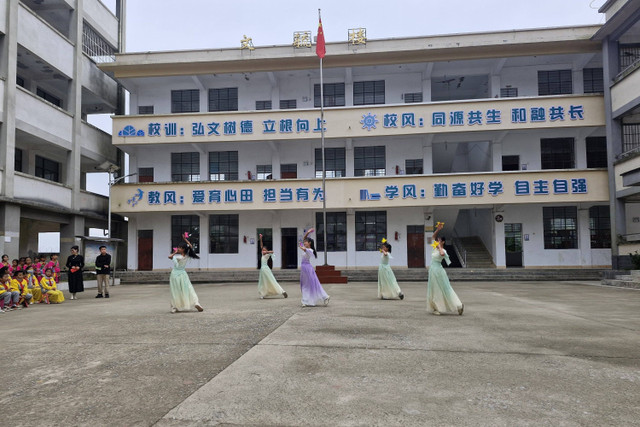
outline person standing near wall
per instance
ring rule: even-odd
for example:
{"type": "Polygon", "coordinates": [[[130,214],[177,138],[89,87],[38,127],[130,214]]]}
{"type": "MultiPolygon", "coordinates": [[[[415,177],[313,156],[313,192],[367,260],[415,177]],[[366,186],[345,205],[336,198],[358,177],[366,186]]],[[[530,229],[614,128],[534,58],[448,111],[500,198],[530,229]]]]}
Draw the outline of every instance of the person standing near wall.
{"type": "Polygon", "coordinates": [[[76,300],[76,293],[84,292],[84,287],[82,273],[83,275],[84,260],[83,256],[79,254],[79,246],[75,245],[71,247],[71,255],[67,258],[66,267],[69,269],[68,278],[69,291],[71,295],[71,300],[76,300]]]}
{"type": "Polygon", "coordinates": [[[95,298],[110,298],[108,286],[110,279],[110,273],[111,255],[107,253],[107,248],[103,245],[99,247],[100,253],[96,258],[95,262],[98,292],[95,298]]]}

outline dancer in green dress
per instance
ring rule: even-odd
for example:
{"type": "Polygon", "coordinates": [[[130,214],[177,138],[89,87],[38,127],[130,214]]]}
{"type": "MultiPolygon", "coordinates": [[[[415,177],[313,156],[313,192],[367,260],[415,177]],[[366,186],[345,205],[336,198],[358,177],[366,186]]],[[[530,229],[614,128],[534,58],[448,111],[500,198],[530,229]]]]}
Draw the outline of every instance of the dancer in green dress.
{"type": "Polygon", "coordinates": [[[285,298],[288,297],[287,293],[280,287],[271,270],[273,251],[269,251],[268,248],[263,245],[262,234],[259,234],[259,241],[262,254],[260,271],[259,276],[258,291],[260,299],[262,299],[268,296],[281,295],[285,298]]]}
{"type": "Polygon", "coordinates": [[[434,245],[428,275],[427,302],[427,311],[435,315],[439,315],[442,313],[454,313],[463,314],[464,306],[450,285],[449,279],[445,270],[442,265],[443,258],[449,266],[450,262],[448,254],[444,248],[445,238],[437,236],[444,225],[439,223],[436,230],[433,235],[433,240],[438,243],[434,245]]]}
{"type": "Polygon", "coordinates": [[[171,313],[175,313],[179,311],[187,311],[195,308],[198,312],[203,312],[203,307],[199,302],[198,297],[191,283],[188,275],[185,269],[187,262],[190,258],[198,259],[199,258],[195,252],[191,243],[189,242],[185,233],[183,237],[184,242],[180,243],[169,256],[174,265],[170,277],[171,313]]]}
{"type": "Polygon", "coordinates": [[[384,238],[380,249],[382,253],[381,262],[379,266],[378,277],[378,299],[404,299],[404,295],[401,290],[398,284],[395,276],[389,264],[391,246],[384,238]]]}

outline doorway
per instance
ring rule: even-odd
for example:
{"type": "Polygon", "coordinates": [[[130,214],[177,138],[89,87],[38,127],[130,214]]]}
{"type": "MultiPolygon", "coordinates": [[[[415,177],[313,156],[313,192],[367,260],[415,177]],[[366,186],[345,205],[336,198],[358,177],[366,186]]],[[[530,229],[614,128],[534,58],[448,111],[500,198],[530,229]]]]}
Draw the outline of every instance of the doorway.
{"type": "Polygon", "coordinates": [[[153,230],[138,230],[138,270],[143,271],[151,271],[153,268],[153,230]]]}
{"type": "Polygon", "coordinates": [[[261,259],[262,255],[259,236],[261,234],[263,235],[262,239],[263,245],[269,249],[267,250],[273,251],[273,235],[272,228],[257,228],[256,232],[257,260],[257,268],[260,269],[261,265],[261,259]]]}
{"type": "Polygon", "coordinates": [[[298,255],[297,228],[282,228],[281,232],[282,234],[282,269],[297,269],[298,265],[297,259],[298,255]]]}
{"type": "Polygon", "coordinates": [[[424,237],[424,226],[420,225],[407,225],[407,252],[408,268],[425,268],[425,250],[424,246],[425,242],[424,237]]]}
{"type": "Polygon", "coordinates": [[[504,223],[505,241],[505,255],[506,267],[523,267],[522,252],[523,247],[522,242],[522,223],[504,223]]]}

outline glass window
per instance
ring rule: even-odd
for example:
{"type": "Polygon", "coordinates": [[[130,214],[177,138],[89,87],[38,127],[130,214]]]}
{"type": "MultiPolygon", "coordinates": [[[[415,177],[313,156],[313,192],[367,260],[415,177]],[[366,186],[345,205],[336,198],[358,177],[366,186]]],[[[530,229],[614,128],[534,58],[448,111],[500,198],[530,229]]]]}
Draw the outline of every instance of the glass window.
{"type": "Polygon", "coordinates": [[[589,224],[590,232],[591,248],[611,248],[611,242],[610,211],[609,206],[592,206],[589,210],[589,224]]]}
{"type": "Polygon", "coordinates": [[[544,249],[575,249],[578,247],[577,236],[577,207],[543,207],[544,249]]]}
{"type": "Polygon", "coordinates": [[[200,175],[199,152],[188,152],[186,153],[171,153],[171,164],[172,182],[183,182],[200,181],[200,175]]]}
{"type": "Polygon", "coordinates": [[[280,169],[281,167],[281,178],[284,179],[293,179],[297,178],[297,164],[281,164],[280,169]]]}
{"type": "Polygon", "coordinates": [[[574,138],[551,138],[547,139],[541,139],[541,169],[571,169],[575,168],[574,142],[574,138]]]}
{"type": "Polygon", "coordinates": [[[139,168],[138,171],[138,182],[142,183],[143,182],[154,182],[154,169],[153,167],[149,167],[147,168],[139,168]]]}
{"type": "Polygon", "coordinates": [[[238,90],[237,86],[232,88],[227,88],[209,89],[209,106],[208,108],[210,112],[223,111],[238,111],[238,90]]]}
{"type": "Polygon", "coordinates": [[[23,150],[17,148],[15,149],[14,170],[18,172],[23,172],[23,150]]]}
{"type": "Polygon", "coordinates": [[[538,91],[540,96],[551,95],[572,94],[573,89],[572,86],[572,72],[569,68],[569,70],[538,71],[538,91]]]}
{"type": "Polygon", "coordinates": [[[222,151],[220,152],[209,152],[209,179],[212,181],[221,181],[238,180],[238,151],[222,151]]]}
{"type": "Polygon", "coordinates": [[[513,171],[520,170],[520,163],[519,156],[517,155],[509,155],[507,156],[502,156],[502,170],[505,171],[513,171]]]}
{"type": "Polygon", "coordinates": [[[368,81],[354,82],[353,87],[353,104],[356,105],[385,104],[385,80],[379,80],[377,81],[368,81]]]}
{"type": "Polygon", "coordinates": [[[256,101],[256,110],[271,110],[272,108],[272,101],[270,100],[264,100],[262,101],[256,101]]]}
{"type": "Polygon", "coordinates": [[[229,214],[227,215],[210,215],[209,219],[210,233],[209,231],[210,243],[210,253],[238,253],[239,233],[239,214],[229,214]]]}
{"type": "Polygon", "coordinates": [[[256,179],[258,180],[262,180],[273,179],[272,170],[272,165],[257,165],[257,174],[256,179]]]}
{"type": "Polygon", "coordinates": [[[40,88],[37,88],[36,94],[40,97],[49,102],[61,108],[62,108],[62,100],[59,98],[55,96],[40,88]]]}
{"type": "Polygon", "coordinates": [[[139,106],[138,109],[138,113],[139,115],[150,114],[154,114],[154,106],[152,105],[148,106],[139,106]]]}
{"type": "Polygon", "coordinates": [[[183,236],[186,231],[190,234],[189,240],[193,247],[195,252],[199,254],[199,236],[200,238],[199,224],[200,220],[198,215],[171,215],[171,248],[176,247],[183,241],[183,236]]]}
{"type": "Polygon", "coordinates": [[[587,168],[607,168],[607,154],[606,137],[586,137],[586,144],[587,168]]]}
{"type": "Polygon", "coordinates": [[[409,175],[418,174],[423,174],[423,159],[408,159],[406,160],[405,161],[405,174],[409,175]]]}
{"type": "MultiPolygon", "coordinates": [[[[327,251],[332,252],[347,251],[347,237],[346,212],[327,212],[326,216],[327,220],[327,251]]],[[[324,233],[323,216],[322,212],[316,212],[316,223],[317,251],[324,251],[324,233]]]]}
{"type": "MultiPolygon", "coordinates": [[[[325,148],[325,163],[326,177],[332,178],[335,177],[342,177],[346,176],[345,148],[325,148]]],[[[322,149],[315,149],[315,166],[316,178],[322,178],[322,149]]]]}
{"type": "Polygon", "coordinates": [[[625,153],[640,148],[640,124],[623,124],[622,127],[623,153],[625,153]]]}
{"type": "Polygon", "coordinates": [[[371,146],[367,147],[354,147],[354,176],[384,176],[386,172],[385,146],[371,146]]]}
{"type": "Polygon", "coordinates": [[[60,182],[59,176],[60,174],[60,163],[37,155],[35,157],[35,176],[56,182],[60,182]]]}
{"type": "Polygon", "coordinates": [[[387,238],[387,218],[386,211],[363,211],[355,213],[356,251],[375,251],[379,249],[379,246],[383,238],[387,238]]]}
{"type": "Polygon", "coordinates": [[[279,106],[280,104],[280,109],[296,109],[297,107],[297,100],[295,99],[291,99],[287,100],[280,100],[279,106]]]}
{"type": "Polygon", "coordinates": [[[500,88],[500,98],[517,97],[518,95],[518,88],[510,87],[500,88]]]}
{"type": "Polygon", "coordinates": [[[171,90],[171,112],[176,113],[199,112],[200,110],[199,90],[196,89],[192,90],[171,90]]]}
{"type": "MultiPolygon", "coordinates": [[[[345,83],[323,83],[323,89],[324,107],[345,106],[345,83]]],[[[314,107],[321,107],[320,98],[320,85],[315,83],[314,88],[314,107]]]]}
{"type": "Polygon", "coordinates": [[[584,93],[604,93],[604,87],[603,68],[584,68],[583,73],[584,93]]]}
{"type": "MultiPolygon", "coordinates": [[[[95,30],[85,22],[83,22],[83,31],[82,48],[83,52],[95,61],[100,63],[105,62],[110,62],[114,60],[117,49],[112,46],[95,30]]],[[[39,4],[43,2],[35,2],[39,4]]]]}
{"type": "Polygon", "coordinates": [[[24,88],[25,86],[25,81],[22,77],[18,76],[16,76],[16,84],[24,88]]]}
{"type": "Polygon", "coordinates": [[[413,93],[404,93],[403,98],[405,103],[419,103],[423,102],[423,96],[422,92],[417,92],[413,93]]]}

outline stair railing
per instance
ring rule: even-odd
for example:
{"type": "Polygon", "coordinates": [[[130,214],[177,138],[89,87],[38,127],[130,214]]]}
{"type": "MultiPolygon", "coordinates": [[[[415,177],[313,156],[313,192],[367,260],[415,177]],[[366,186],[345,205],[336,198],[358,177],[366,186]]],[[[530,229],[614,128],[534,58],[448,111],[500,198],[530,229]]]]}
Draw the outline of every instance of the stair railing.
{"type": "Polygon", "coordinates": [[[453,246],[457,256],[460,261],[462,268],[467,268],[467,251],[463,246],[461,241],[454,229],[453,231],[453,246]]]}

